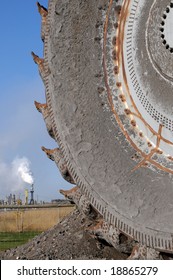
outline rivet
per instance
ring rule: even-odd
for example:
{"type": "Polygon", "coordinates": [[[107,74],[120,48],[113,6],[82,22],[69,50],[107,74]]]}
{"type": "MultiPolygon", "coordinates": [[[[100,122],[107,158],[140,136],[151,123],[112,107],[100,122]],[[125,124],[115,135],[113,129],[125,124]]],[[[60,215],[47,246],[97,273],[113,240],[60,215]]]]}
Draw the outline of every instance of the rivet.
{"type": "Polygon", "coordinates": [[[117,29],[118,27],[118,23],[117,21],[114,25],[114,28],[117,29]]]}
{"type": "Polygon", "coordinates": [[[121,82],[118,82],[116,83],[117,87],[121,87],[122,83],[121,85],[121,82]]]}
{"type": "Polygon", "coordinates": [[[149,142],[147,142],[148,147],[152,147],[152,144],[149,142]]]}
{"type": "Polygon", "coordinates": [[[126,99],[125,96],[122,94],[120,94],[119,97],[123,103],[124,101],[125,103],[126,99]]]}
{"type": "Polygon", "coordinates": [[[104,90],[104,88],[102,87],[98,87],[97,89],[99,94],[101,94],[104,90]]]}
{"type": "Polygon", "coordinates": [[[119,68],[120,67],[116,66],[114,68],[114,74],[116,74],[116,76],[119,72],[119,68]]]}
{"type": "Polygon", "coordinates": [[[100,42],[101,41],[101,37],[96,37],[93,39],[97,42],[100,42]]]}
{"type": "Polygon", "coordinates": [[[133,120],[132,119],[131,124],[134,128],[136,126],[136,122],[137,121],[133,120]]]}
{"type": "Polygon", "coordinates": [[[136,152],[131,158],[131,159],[136,160],[138,160],[140,158],[138,154],[136,152]]]}
{"type": "Polygon", "coordinates": [[[117,57],[116,52],[114,49],[112,52],[112,56],[113,60],[116,60],[117,57]]]}
{"type": "Polygon", "coordinates": [[[112,40],[112,43],[114,47],[116,44],[116,37],[114,36],[112,40]]]}
{"type": "Polygon", "coordinates": [[[125,109],[124,112],[128,115],[132,114],[130,113],[132,112],[128,109],[125,109]]]}
{"type": "Polygon", "coordinates": [[[172,161],[173,161],[173,157],[172,156],[168,156],[168,159],[172,161]]]}
{"type": "Polygon", "coordinates": [[[157,148],[156,153],[161,154],[163,154],[163,150],[162,152],[159,148],[158,150],[157,148]]]}
{"type": "Polygon", "coordinates": [[[120,14],[121,10],[121,5],[117,5],[115,8],[115,12],[118,14],[120,14]]]}

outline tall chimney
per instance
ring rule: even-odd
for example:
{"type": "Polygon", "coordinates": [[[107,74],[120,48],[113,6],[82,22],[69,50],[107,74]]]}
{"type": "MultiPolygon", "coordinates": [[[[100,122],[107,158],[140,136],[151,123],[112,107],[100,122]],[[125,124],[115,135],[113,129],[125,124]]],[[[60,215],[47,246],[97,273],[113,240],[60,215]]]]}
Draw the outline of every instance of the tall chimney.
{"type": "Polygon", "coordinates": [[[32,183],[31,190],[30,189],[31,196],[30,203],[29,204],[33,205],[34,203],[34,188],[32,183]]]}

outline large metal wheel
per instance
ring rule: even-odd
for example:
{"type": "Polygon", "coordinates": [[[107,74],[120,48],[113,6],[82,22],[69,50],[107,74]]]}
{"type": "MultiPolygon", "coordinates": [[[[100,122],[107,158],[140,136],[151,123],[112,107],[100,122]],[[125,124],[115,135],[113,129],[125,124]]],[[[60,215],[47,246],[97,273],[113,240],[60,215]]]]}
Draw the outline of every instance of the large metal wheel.
{"type": "Polygon", "coordinates": [[[50,0],[46,21],[42,26],[42,37],[44,41],[44,67],[39,67],[46,89],[47,117],[46,117],[48,129],[58,143],[61,152],[65,163],[70,176],[95,209],[103,216],[105,221],[113,225],[122,232],[143,244],[160,251],[173,252],[173,183],[172,179],[173,169],[173,37],[172,31],[173,17],[173,1],[150,0],[96,0],[79,1],[73,0],[50,0]]]}

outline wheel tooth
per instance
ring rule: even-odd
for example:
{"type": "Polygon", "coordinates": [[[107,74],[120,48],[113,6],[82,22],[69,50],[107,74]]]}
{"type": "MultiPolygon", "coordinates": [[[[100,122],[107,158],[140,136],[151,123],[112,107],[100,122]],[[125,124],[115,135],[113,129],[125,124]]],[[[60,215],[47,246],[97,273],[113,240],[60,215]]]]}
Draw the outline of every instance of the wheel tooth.
{"type": "Polygon", "coordinates": [[[41,33],[41,37],[44,43],[45,37],[47,26],[47,20],[48,10],[43,6],[39,4],[41,3],[37,2],[37,4],[38,10],[42,18],[42,24],[41,33]]]}
{"type": "Polygon", "coordinates": [[[54,150],[56,149],[48,149],[43,146],[40,148],[46,153],[47,157],[53,161],[55,161],[54,154],[54,150]]]}
{"type": "Polygon", "coordinates": [[[45,59],[41,58],[32,51],[31,54],[35,63],[37,64],[40,70],[43,69],[44,69],[44,60],[45,59]]]}
{"type": "Polygon", "coordinates": [[[44,59],[39,57],[40,56],[38,56],[33,52],[31,52],[31,54],[35,63],[37,64],[39,69],[39,73],[42,79],[44,84],[46,85],[47,76],[50,74],[50,69],[48,68],[49,69],[45,69],[44,59]]]}
{"type": "Polygon", "coordinates": [[[87,197],[86,197],[84,193],[83,195],[81,189],[77,186],[76,186],[69,190],[60,190],[60,193],[65,196],[65,198],[69,199],[70,201],[76,205],[80,212],[89,217],[92,213],[91,205],[87,197]]]}
{"type": "Polygon", "coordinates": [[[36,101],[34,101],[35,106],[37,110],[41,113],[43,113],[43,111],[47,109],[47,104],[45,103],[46,104],[42,104],[36,101]]]}
{"type": "Polygon", "coordinates": [[[160,252],[159,252],[152,248],[150,248],[145,245],[140,245],[139,243],[135,245],[132,250],[131,254],[128,258],[128,260],[156,260],[161,259],[160,252]]]}
{"type": "Polygon", "coordinates": [[[55,139],[55,137],[53,131],[52,124],[49,112],[48,107],[46,103],[44,104],[38,103],[37,101],[33,102],[35,103],[35,106],[37,110],[41,113],[42,113],[47,129],[48,132],[50,136],[54,139],[55,139]]]}
{"type": "Polygon", "coordinates": [[[92,237],[96,238],[98,237],[102,239],[106,239],[104,237],[103,229],[103,225],[104,221],[102,217],[101,219],[98,220],[96,224],[97,225],[88,226],[90,227],[86,228],[86,232],[88,232],[92,237]]]}
{"type": "Polygon", "coordinates": [[[63,196],[71,201],[71,202],[76,203],[76,195],[79,189],[79,188],[80,187],[76,186],[74,187],[69,190],[64,190],[60,189],[59,191],[63,196]]]}
{"type": "Polygon", "coordinates": [[[37,56],[32,50],[31,54],[33,58],[34,62],[38,64],[38,60],[40,59],[39,56],[37,56]]]}
{"type": "Polygon", "coordinates": [[[64,159],[64,157],[60,149],[59,148],[51,149],[47,149],[44,147],[42,147],[42,150],[45,152],[49,159],[50,159],[55,162],[63,178],[67,181],[72,184],[76,184],[75,183],[67,167],[67,165],[64,159]]]}
{"type": "Polygon", "coordinates": [[[92,235],[97,236],[105,240],[115,248],[119,249],[119,239],[120,231],[114,226],[103,220],[103,218],[99,219],[97,224],[94,226],[89,227],[87,230],[92,235]]]}
{"type": "Polygon", "coordinates": [[[39,12],[42,17],[46,17],[48,14],[48,10],[38,2],[35,4],[37,4],[38,10],[39,12]]]}
{"type": "Polygon", "coordinates": [[[102,232],[103,230],[102,231],[104,221],[102,218],[98,220],[96,225],[93,226],[93,225],[87,228],[86,231],[87,231],[93,235],[98,236],[103,236],[102,232]]]}

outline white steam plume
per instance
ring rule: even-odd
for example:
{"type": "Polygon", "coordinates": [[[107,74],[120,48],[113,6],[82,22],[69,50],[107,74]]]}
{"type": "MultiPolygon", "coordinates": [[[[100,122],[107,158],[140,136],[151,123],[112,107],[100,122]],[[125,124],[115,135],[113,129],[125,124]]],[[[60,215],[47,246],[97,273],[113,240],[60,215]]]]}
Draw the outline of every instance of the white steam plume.
{"type": "Polygon", "coordinates": [[[29,184],[33,184],[34,182],[34,180],[32,174],[30,170],[30,163],[28,159],[26,158],[21,158],[23,159],[14,160],[16,161],[12,163],[15,165],[16,165],[18,174],[20,175],[23,181],[29,184]]]}
{"type": "Polygon", "coordinates": [[[21,157],[23,158],[16,157],[12,162],[8,164],[2,161],[0,161],[0,200],[3,196],[3,198],[11,193],[18,193],[24,190],[26,186],[26,183],[31,184],[35,183],[32,174],[30,170],[30,161],[25,157],[21,157]]]}

